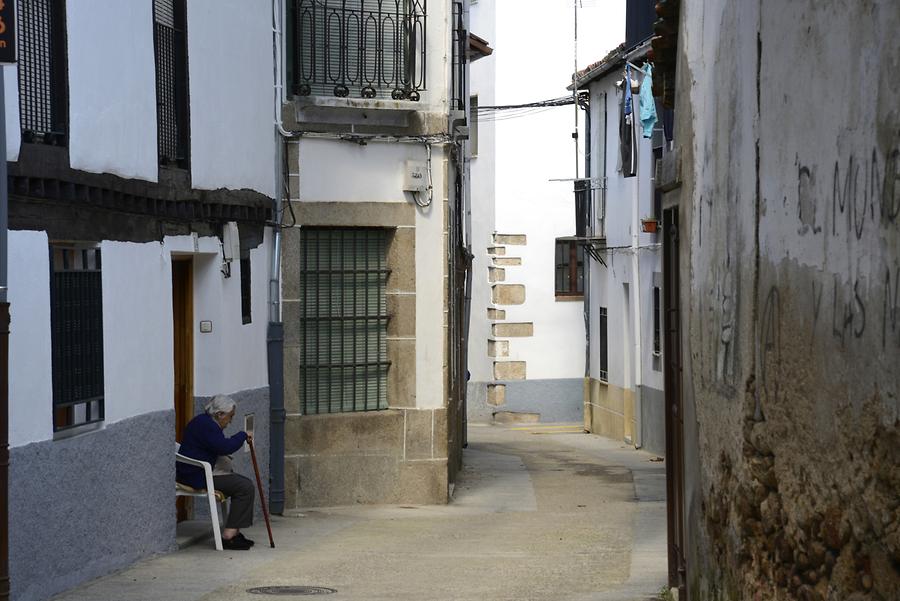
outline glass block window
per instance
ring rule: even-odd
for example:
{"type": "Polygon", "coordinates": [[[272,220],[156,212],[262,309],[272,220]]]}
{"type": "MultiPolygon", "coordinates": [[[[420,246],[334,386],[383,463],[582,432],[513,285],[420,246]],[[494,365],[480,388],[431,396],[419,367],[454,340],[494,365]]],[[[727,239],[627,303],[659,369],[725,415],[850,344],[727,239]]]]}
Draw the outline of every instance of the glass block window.
{"type": "Polygon", "coordinates": [[[186,27],[186,0],[154,0],[154,41],[155,53],[159,159],[161,165],[187,168],[189,160],[188,91],[188,73],[186,27]]]}
{"type": "Polygon", "coordinates": [[[67,88],[66,77],[65,4],[63,0],[18,0],[18,84],[19,88],[20,120],[23,141],[65,145],[67,132],[67,88]]]}
{"type": "Polygon", "coordinates": [[[389,271],[386,266],[387,231],[383,229],[353,228],[344,229],[324,228],[304,228],[301,232],[300,299],[300,400],[303,414],[314,414],[378,410],[387,408],[387,374],[389,366],[386,341],[388,320],[385,291],[389,271]]]}
{"type": "Polygon", "coordinates": [[[54,432],[104,420],[103,331],[101,269],[101,251],[96,247],[52,245],[50,249],[51,273],[50,287],[51,307],[52,373],[54,432]]]}

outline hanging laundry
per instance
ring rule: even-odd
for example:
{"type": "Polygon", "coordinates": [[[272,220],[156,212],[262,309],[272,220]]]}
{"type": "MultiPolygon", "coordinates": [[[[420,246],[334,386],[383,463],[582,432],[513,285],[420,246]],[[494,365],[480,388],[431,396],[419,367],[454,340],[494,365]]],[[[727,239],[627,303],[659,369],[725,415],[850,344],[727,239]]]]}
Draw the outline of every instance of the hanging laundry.
{"type": "Polygon", "coordinates": [[[652,67],[648,62],[643,69],[644,76],[640,89],[640,118],[643,129],[643,138],[651,138],[654,127],[657,121],[657,113],[652,91],[652,67]]]}
{"type": "Polygon", "coordinates": [[[633,106],[633,98],[631,88],[631,76],[630,67],[626,65],[626,75],[623,86],[624,92],[620,115],[620,126],[619,130],[620,140],[621,171],[624,178],[636,176],[637,160],[637,142],[633,106]]]}
{"type": "Polygon", "coordinates": [[[662,119],[665,139],[669,143],[673,142],[674,134],[674,109],[662,107],[662,119]]]}

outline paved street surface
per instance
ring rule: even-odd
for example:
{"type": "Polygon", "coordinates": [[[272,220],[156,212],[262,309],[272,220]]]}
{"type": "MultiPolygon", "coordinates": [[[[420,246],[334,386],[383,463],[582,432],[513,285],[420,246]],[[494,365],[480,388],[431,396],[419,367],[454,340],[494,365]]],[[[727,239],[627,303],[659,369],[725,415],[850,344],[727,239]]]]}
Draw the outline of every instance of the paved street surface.
{"type": "Polygon", "coordinates": [[[267,586],[316,586],[333,588],[338,592],[317,598],[339,601],[406,600],[452,600],[643,601],[654,598],[666,581],[665,468],[653,456],[583,432],[577,425],[471,426],[464,468],[449,506],[361,506],[307,510],[301,514],[272,518],[277,548],[269,549],[263,522],[245,532],[258,543],[251,552],[216,552],[210,538],[171,554],[153,558],[54,598],[59,601],[146,601],[290,599],[248,593],[249,588],[267,586]]]}

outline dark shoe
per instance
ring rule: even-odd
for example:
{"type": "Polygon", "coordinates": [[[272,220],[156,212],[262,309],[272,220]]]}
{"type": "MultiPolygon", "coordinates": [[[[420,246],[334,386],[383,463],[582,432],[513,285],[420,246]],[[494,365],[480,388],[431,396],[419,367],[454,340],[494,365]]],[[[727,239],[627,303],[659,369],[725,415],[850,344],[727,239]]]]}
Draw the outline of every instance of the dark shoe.
{"type": "Polygon", "coordinates": [[[239,539],[244,541],[250,545],[252,547],[255,543],[254,541],[245,537],[242,533],[239,533],[235,535],[234,539],[239,539]]]}
{"type": "Polygon", "coordinates": [[[223,539],[222,542],[223,548],[226,550],[248,550],[251,548],[251,544],[245,539],[238,535],[230,539],[223,539]]]}

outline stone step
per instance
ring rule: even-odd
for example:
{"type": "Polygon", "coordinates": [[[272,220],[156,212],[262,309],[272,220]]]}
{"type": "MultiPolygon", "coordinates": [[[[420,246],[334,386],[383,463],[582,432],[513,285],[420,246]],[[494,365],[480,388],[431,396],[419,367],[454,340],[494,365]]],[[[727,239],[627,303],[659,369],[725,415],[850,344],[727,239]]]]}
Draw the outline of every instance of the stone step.
{"type": "Polygon", "coordinates": [[[540,413],[505,411],[500,411],[493,413],[494,423],[503,424],[532,424],[540,422],[540,413]]]}

